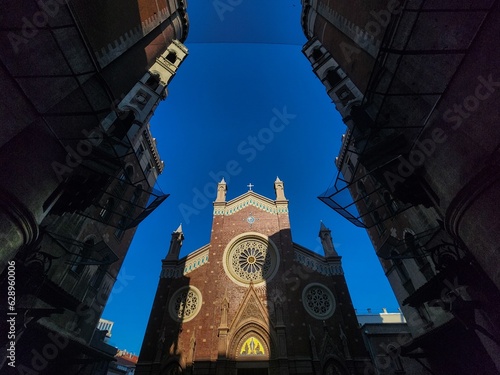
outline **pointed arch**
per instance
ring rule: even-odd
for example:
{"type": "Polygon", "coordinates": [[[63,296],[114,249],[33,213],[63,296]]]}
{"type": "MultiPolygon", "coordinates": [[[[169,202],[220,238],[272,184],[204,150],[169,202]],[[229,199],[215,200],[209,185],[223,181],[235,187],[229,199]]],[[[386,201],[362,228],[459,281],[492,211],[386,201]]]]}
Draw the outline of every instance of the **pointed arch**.
{"type": "Polygon", "coordinates": [[[277,339],[269,329],[263,325],[255,322],[248,322],[233,334],[229,341],[227,353],[227,358],[238,361],[266,361],[271,359],[276,355],[277,351],[276,345],[277,339]],[[260,350],[263,354],[241,353],[245,351],[245,344],[253,338],[255,343],[258,342],[261,346],[260,350]]]}

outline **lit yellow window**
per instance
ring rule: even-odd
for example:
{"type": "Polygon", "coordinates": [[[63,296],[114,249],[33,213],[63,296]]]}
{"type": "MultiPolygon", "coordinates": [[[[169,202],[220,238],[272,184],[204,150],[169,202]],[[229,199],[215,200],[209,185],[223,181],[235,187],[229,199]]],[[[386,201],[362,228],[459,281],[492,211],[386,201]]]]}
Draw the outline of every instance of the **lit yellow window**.
{"type": "Polygon", "coordinates": [[[240,355],[264,355],[264,347],[260,341],[257,338],[253,337],[249,337],[243,344],[240,351],[240,355]]]}

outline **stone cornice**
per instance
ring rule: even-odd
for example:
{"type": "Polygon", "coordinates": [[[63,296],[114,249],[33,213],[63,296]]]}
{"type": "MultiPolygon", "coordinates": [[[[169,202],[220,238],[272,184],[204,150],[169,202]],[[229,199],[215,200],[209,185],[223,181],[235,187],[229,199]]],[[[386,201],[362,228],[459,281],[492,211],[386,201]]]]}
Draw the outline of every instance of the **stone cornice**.
{"type": "Polygon", "coordinates": [[[309,250],[305,248],[300,245],[294,243],[294,261],[299,263],[305,267],[311,270],[327,276],[339,275],[343,275],[343,270],[341,264],[341,257],[328,258],[328,260],[324,257],[309,250]]]}

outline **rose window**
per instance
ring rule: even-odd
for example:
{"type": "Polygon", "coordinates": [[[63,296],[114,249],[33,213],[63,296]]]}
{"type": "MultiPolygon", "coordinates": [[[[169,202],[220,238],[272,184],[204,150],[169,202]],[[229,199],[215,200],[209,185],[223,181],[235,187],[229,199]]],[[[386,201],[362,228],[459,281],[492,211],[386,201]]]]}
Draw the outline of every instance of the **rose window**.
{"type": "Polygon", "coordinates": [[[192,319],[198,312],[201,306],[201,295],[198,290],[192,287],[184,287],[175,293],[171,300],[170,307],[170,313],[173,319],[179,321],[187,321],[192,319]]]}
{"type": "Polygon", "coordinates": [[[314,317],[319,319],[323,319],[328,318],[333,314],[335,307],[335,300],[330,290],[324,286],[320,284],[311,284],[305,288],[303,292],[303,304],[308,313],[314,317]]]}
{"type": "Polygon", "coordinates": [[[238,242],[234,245],[226,252],[224,265],[229,274],[232,279],[240,283],[247,284],[251,282],[258,283],[270,278],[274,273],[277,267],[277,254],[274,248],[268,242],[261,239],[247,239],[238,242]]]}

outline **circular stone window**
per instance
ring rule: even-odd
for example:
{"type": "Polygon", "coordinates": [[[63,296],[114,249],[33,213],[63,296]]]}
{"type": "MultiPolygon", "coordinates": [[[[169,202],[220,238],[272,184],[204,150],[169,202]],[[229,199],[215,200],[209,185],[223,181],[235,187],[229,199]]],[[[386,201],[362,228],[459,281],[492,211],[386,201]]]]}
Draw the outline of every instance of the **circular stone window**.
{"type": "Polygon", "coordinates": [[[276,272],[278,267],[278,253],[274,245],[268,239],[247,234],[238,238],[228,245],[225,252],[223,265],[226,273],[234,282],[240,285],[247,285],[251,283],[258,284],[272,278],[276,272]]]}
{"type": "Polygon", "coordinates": [[[192,286],[188,286],[180,289],[174,294],[170,300],[169,307],[169,312],[172,318],[179,322],[184,322],[188,321],[192,319],[196,316],[200,309],[202,304],[202,299],[200,291],[196,288],[192,286]]]}
{"type": "Polygon", "coordinates": [[[307,312],[312,316],[317,319],[326,319],[332,316],[334,312],[335,308],[335,299],[331,291],[325,286],[316,282],[305,287],[302,294],[302,298],[303,304],[307,312]]]}

